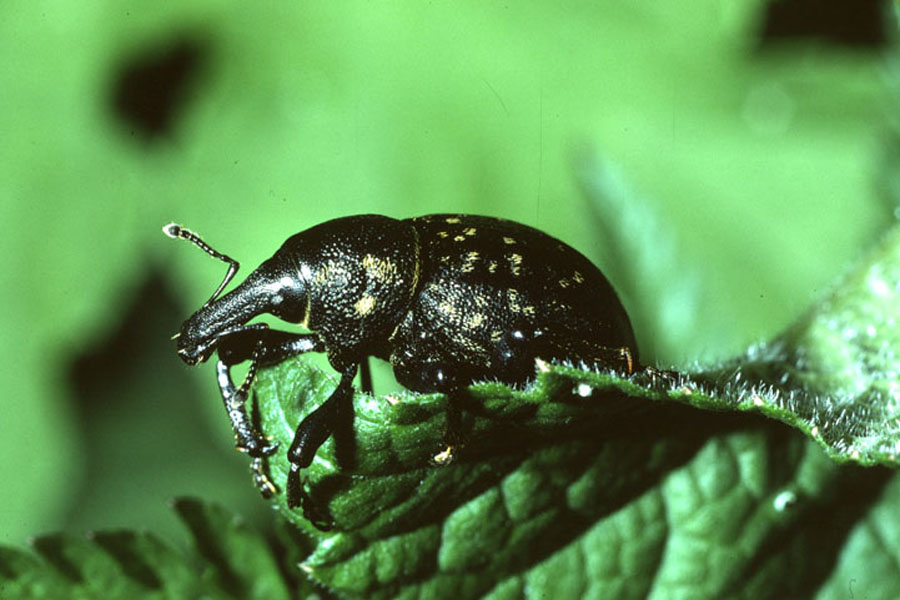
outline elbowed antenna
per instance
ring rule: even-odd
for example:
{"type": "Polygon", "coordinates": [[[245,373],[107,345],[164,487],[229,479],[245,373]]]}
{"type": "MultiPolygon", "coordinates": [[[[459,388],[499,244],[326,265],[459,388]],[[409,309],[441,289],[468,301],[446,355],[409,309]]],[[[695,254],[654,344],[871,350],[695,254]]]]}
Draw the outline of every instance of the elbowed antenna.
{"type": "Polygon", "coordinates": [[[164,234],[173,239],[178,238],[186,240],[192,243],[211,256],[229,264],[229,267],[224,279],[209,299],[203,304],[201,308],[205,308],[215,301],[219,295],[227,285],[234,277],[240,266],[238,262],[230,257],[215,250],[205,242],[195,233],[173,222],[163,226],[162,230],[164,234]]]}

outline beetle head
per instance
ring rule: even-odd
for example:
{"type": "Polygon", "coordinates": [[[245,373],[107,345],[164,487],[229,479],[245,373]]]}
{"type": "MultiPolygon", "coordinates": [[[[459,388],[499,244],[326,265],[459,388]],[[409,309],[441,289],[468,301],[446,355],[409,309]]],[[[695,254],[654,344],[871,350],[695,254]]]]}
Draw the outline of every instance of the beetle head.
{"type": "Polygon", "coordinates": [[[302,322],[306,312],[306,285],[296,272],[276,256],[266,261],[233,290],[219,298],[209,302],[185,321],[178,336],[178,354],[184,362],[191,365],[206,361],[214,352],[222,335],[239,328],[258,315],[268,313],[290,322],[302,322]]]}
{"type": "Polygon", "coordinates": [[[296,323],[302,321],[306,313],[306,286],[296,273],[291,274],[280,268],[271,259],[265,262],[232,291],[205,305],[184,322],[178,335],[178,356],[189,365],[205,362],[215,351],[222,335],[240,328],[253,318],[264,313],[272,314],[281,319],[296,323]]]}
{"type": "Polygon", "coordinates": [[[217,348],[220,336],[241,327],[258,314],[267,312],[288,321],[301,322],[307,313],[306,287],[288,253],[281,250],[250,274],[246,280],[226,295],[218,297],[239,269],[239,263],[230,257],[215,250],[194,233],[174,223],[163,226],[164,233],[170,237],[188,240],[211,256],[229,264],[229,268],[224,279],[213,294],[200,309],[184,322],[180,331],[175,337],[178,345],[177,352],[185,363],[192,365],[206,361],[217,348]]]}

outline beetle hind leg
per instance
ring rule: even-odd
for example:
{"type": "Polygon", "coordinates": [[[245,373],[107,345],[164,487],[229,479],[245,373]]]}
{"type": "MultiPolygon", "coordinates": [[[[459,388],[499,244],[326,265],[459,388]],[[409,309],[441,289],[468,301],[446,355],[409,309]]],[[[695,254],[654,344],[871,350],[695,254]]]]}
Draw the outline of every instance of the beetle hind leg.
{"type": "Polygon", "coordinates": [[[466,437],[463,422],[463,406],[469,398],[466,388],[455,389],[446,394],[447,402],[445,412],[446,425],[443,434],[443,449],[431,457],[431,462],[437,466],[445,466],[454,461],[460,449],[465,445],[466,437]]]}

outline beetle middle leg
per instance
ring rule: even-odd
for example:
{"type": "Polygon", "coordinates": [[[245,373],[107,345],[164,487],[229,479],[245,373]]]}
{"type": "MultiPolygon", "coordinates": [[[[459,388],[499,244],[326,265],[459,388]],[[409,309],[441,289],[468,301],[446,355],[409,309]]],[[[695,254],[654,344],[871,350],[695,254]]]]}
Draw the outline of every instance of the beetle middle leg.
{"type": "Polygon", "coordinates": [[[327,400],[306,416],[297,428],[294,439],[288,452],[288,459],[291,463],[287,483],[287,503],[290,508],[301,507],[305,516],[321,529],[325,529],[329,527],[304,490],[299,471],[310,466],[318,449],[333,433],[347,411],[352,411],[353,388],[352,383],[358,369],[358,364],[353,364],[342,371],[339,385],[327,400]]]}
{"type": "Polygon", "coordinates": [[[360,391],[366,394],[373,394],[372,373],[368,356],[361,361],[359,366],[360,384],[360,391]]]}

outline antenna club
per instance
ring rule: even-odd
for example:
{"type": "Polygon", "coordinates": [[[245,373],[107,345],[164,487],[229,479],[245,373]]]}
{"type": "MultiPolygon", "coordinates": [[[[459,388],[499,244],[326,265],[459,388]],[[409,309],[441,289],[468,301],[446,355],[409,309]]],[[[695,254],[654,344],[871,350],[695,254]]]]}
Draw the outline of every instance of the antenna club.
{"type": "Polygon", "coordinates": [[[183,230],[184,228],[173,222],[161,227],[164,234],[171,238],[178,238],[183,230]]]}

